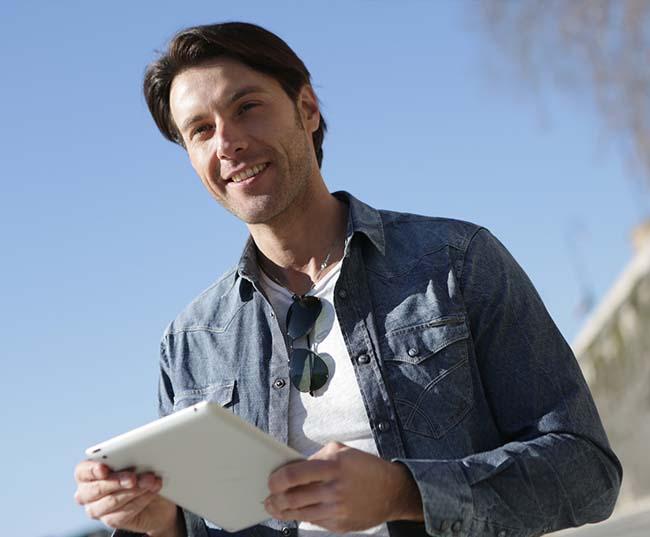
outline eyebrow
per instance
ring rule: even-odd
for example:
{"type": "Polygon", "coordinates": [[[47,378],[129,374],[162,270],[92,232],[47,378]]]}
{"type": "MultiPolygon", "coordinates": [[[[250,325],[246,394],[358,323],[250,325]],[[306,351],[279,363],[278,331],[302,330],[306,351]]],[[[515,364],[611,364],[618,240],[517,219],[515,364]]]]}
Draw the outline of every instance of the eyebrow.
{"type": "Polygon", "coordinates": [[[229,104],[233,103],[245,96],[251,93],[268,93],[262,86],[249,85],[239,89],[230,96],[229,100],[229,104]]]}
{"type": "MultiPolygon", "coordinates": [[[[232,94],[227,100],[227,104],[232,104],[240,99],[245,96],[252,93],[266,93],[266,90],[261,86],[250,85],[239,89],[232,94]]],[[[204,118],[204,114],[197,114],[187,119],[181,126],[181,131],[187,130],[190,126],[204,118]]]]}

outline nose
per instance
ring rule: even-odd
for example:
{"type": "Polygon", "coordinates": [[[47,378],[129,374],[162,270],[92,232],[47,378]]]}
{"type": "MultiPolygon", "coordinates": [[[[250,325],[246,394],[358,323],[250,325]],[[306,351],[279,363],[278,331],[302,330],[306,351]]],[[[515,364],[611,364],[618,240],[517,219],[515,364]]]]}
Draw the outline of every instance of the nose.
{"type": "Polygon", "coordinates": [[[247,144],[245,135],[241,128],[232,122],[223,121],[217,124],[215,136],[216,148],[217,157],[221,160],[236,160],[241,152],[247,148],[247,144]]]}

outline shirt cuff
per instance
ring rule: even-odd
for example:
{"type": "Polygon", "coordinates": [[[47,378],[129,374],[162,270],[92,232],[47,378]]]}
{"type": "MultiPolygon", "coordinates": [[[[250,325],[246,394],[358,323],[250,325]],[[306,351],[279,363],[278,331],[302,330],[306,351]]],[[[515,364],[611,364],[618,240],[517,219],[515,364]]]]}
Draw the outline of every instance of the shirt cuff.
{"type": "Polygon", "coordinates": [[[459,461],[444,461],[395,458],[391,462],[398,462],[404,465],[409,469],[421,495],[425,522],[425,529],[428,534],[437,537],[462,537],[469,536],[474,511],[471,488],[459,461]]]}

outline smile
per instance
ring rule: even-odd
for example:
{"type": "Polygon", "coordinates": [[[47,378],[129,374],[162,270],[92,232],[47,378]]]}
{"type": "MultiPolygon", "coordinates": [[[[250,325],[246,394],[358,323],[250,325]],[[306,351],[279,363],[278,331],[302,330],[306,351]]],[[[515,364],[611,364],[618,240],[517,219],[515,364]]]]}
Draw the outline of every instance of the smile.
{"type": "Polygon", "coordinates": [[[238,183],[250,178],[260,173],[268,167],[268,163],[264,163],[262,164],[256,165],[230,177],[230,180],[236,183],[238,183]]]}

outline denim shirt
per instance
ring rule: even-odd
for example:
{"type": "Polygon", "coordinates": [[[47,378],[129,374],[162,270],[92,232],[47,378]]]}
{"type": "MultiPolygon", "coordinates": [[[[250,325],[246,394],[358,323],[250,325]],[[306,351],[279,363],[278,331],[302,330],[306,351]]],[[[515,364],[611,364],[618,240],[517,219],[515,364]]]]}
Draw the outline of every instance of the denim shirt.
{"type": "MultiPolygon", "coordinates": [[[[529,537],[602,519],[612,513],[623,471],[609,444],[590,393],[572,351],[553,322],[529,279],[505,248],[487,229],[463,221],[376,210],[344,192],[334,194],[350,206],[345,251],[334,304],[380,456],[407,465],[421,493],[425,523],[389,522],[390,536],[409,535],[461,537],[529,537]]],[[[274,311],[259,288],[255,246],[250,238],[238,265],[199,296],[168,326],[161,344],[159,410],[162,416],[205,399],[219,403],[286,444],[288,435],[289,375],[287,346],[274,311]]],[[[238,533],[245,537],[295,537],[296,522],[271,520],[238,533]]],[[[227,533],[207,528],[200,517],[184,512],[189,535],[199,537],[227,533]]]]}

